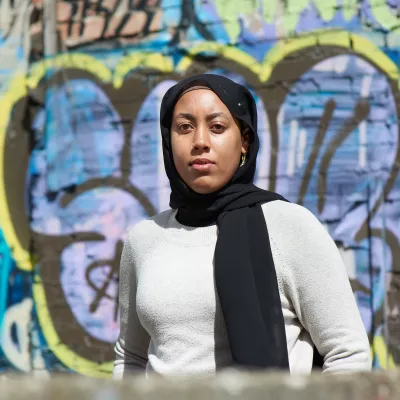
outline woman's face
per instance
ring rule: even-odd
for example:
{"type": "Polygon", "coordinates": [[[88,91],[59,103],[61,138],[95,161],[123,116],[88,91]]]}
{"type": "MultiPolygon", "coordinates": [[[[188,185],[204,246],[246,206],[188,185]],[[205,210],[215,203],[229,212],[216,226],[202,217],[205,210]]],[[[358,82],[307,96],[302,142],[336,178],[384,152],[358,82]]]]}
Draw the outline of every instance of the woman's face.
{"type": "Polygon", "coordinates": [[[174,163],[181,178],[191,189],[198,193],[205,194],[214,192],[220,189],[228,183],[238,169],[242,153],[247,153],[249,136],[242,136],[238,124],[225,105],[213,91],[205,89],[196,89],[184,94],[176,104],[174,109],[171,128],[171,140],[174,163]]]}

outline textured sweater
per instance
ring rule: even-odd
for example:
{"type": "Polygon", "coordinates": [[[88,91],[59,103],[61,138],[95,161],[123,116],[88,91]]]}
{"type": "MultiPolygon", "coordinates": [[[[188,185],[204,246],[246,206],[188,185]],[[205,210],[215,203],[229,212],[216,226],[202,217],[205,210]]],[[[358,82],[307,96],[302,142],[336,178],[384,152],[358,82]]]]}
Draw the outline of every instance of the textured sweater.
{"type": "MultiPolygon", "coordinates": [[[[183,375],[213,373],[233,364],[225,325],[215,286],[213,257],[217,238],[217,225],[198,228],[184,226],[177,222],[175,210],[168,210],[136,225],[128,233],[121,258],[120,273],[120,334],[115,346],[116,357],[113,374],[114,379],[120,379],[132,372],[158,373],[164,375],[183,375]]],[[[314,343],[324,358],[323,372],[341,372],[366,371],[372,369],[368,338],[355,301],[343,261],[335,244],[325,229],[310,211],[301,206],[281,201],[273,201],[262,206],[269,233],[272,253],[277,275],[285,326],[290,368],[291,373],[310,373],[312,365],[314,343]]]]}

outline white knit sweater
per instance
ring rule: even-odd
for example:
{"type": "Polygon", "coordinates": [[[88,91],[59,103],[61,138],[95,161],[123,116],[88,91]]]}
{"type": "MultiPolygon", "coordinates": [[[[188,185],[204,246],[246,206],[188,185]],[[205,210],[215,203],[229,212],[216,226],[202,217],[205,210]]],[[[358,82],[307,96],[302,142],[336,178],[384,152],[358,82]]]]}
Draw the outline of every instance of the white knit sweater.
{"type": "MultiPolygon", "coordinates": [[[[137,224],[129,233],[122,254],[120,272],[120,311],[121,331],[115,347],[116,358],[113,375],[114,379],[121,379],[130,372],[146,371],[169,375],[213,373],[232,364],[232,359],[224,322],[215,288],[213,259],[217,236],[217,226],[194,228],[181,225],[175,219],[176,211],[170,210],[137,224]]],[[[312,341],[324,357],[324,372],[346,372],[371,370],[371,361],[368,339],[358,310],[340,254],[329,234],[310,211],[301,206],[281,201],[273,201],[262,206],[269,232],[272,252],[278,279],[280,295],[285,323],[290,369],[291,373],[307,373],[311,371],[313,354],[312,341]]]]}

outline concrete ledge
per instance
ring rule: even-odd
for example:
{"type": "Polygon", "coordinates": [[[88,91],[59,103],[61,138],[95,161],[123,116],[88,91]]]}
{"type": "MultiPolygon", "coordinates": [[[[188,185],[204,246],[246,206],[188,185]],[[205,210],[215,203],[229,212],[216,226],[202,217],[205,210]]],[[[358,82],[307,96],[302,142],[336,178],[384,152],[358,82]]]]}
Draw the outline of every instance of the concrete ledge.
{"type": "Polygon", "coordinates": [[[266,374],[256,373],[252,374],[231,371],[222,373],[214,377],[209,376],[198,378],[170,378],[152,377],[148,379],[141,377],[136,377],[120,382],[105,380],[90,379],[74,375],[64,376],[58,376],[48,379],[9,376],[0,380],[0,400],[6,400],[147,400],[226,400],[231,399],[262,400],[312,400],[316,399],[331,400],[400,400],[400,372],[353,374],[324,376],[317,374],[305,377],[274,373],[266,374]]]}

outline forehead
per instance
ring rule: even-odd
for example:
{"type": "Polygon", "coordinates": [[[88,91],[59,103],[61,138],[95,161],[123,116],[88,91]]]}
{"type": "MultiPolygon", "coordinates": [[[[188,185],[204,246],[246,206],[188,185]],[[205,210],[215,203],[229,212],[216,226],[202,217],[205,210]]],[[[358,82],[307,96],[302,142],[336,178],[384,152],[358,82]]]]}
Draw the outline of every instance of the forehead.
{"type": "Polygon", "coordinates": [[[212,90],[202,89],[195,89],[197,90],[192,90],[185,94],[179,99],[174,108],[174,114],[185,112],[189,112],[193,114],[206,113],[213,112],[223,112],[231,116],[230,112],[228,108],[212,90]]]}

